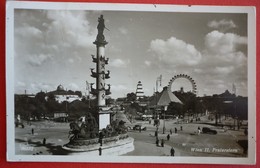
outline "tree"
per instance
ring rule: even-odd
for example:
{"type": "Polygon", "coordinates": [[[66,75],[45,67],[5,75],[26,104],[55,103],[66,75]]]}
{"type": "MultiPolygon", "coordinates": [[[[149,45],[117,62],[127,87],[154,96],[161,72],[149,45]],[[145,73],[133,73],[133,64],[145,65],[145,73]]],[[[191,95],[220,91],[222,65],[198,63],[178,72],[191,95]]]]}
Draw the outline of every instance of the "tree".
{"type": "Polygon", "coordinates": [[[183,105],[179,103],[173,102],[172,101],[169,105],[166,113],[169,115],[179,115],[177,116],[183,115],[183,105]]]}
{"type": "Polygon", "coordinates": [[[35,95],[35,100],[40,103],[46,103],[46,99],[44,98],[46,98],[46,94],[44,92],[40,92],[35,95]]]}
{"type": "Polygon", "coordinates": [[[82,95],[82,92],[80,91],[75,91],[75,94],[79,96],[81,99],[82,95]]]}
{"type": "Polygon", "coordinates": [[[57,102],[53,93],[50,93],[47,98],[46,107],[50,113],[54,113],[56,111],[60,111],[62,109],[61,104],[60,104],[57,102]]]}
{"type": "Polygon", "coordinates": [[[45,118],[47,113],[48,113],[48,111],[46,107],[46,94],[44,92],[40,92],[36,94],[35,99],[37,110],[36,114],[38,119],[40,119],[41,115],[42,116],[45,118]]]}
{"type": "Polygon", "coordinates": [[[127,101],[135,101],[136,99],[136,94],[132,92],[133,93],[128,93],[127,96],[127,101]]]}

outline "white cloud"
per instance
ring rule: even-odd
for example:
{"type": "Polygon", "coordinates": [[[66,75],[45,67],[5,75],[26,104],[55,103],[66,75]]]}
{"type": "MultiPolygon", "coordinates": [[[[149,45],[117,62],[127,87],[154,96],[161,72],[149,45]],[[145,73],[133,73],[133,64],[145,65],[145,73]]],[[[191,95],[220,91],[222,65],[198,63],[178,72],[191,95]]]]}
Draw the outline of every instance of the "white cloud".
{"type": "Polygon", "coordinates": [[[223,56],[222,59],[223,59],[228,62],[232,62],[236,64],[237,66],[244,65],[247,63],[247,58],[245,54],[239,51],[231,53],[230,53],[223,56]]]}
{"type": "Polygon", "coordinates": [[[127,65],[127,63],[121,59],[116,58],[118,59],[113,59],[110,63],[109,65],[113,67],[121,68],[125,68],[127,65]]]}
{"type": "Polygon", "coordinates": [[[122,51],[123,50],[119,47],[114,45],[110,45],[108,49],[107,47],[107,50],[114,53],[121,53],[122,51]]]}
{"type": "Polygon", "coordinates": [[[227,89],[228,89],[227,85],[223,84],[218,84],[215,86],[219,89],[223,90],[223,92],[227,89]]]}
{"type": "Polygon", "coordinates": [[[225,31],[230,29],[235,28],[237,27],[235,23],[231,20],[221,19],[223,20],[218,21],[214,20],[209,22],[208,25],[208,27],[215,29],[219,29],[225,31]]]}
{"type": "Polygon", "coordinates": [[[120,27],[119,30],[120,33],[124,35],[128,34],[128,30],[124,27],[120,27]]]}
{"type": "Polygon", "coordinates": [[[215,72],[219,74],[224,74],[222,75],[227,74],[231,73],[234,69],[234,67],[233,66],[229,66],[227,67],[217,67],[215,68],[215,72]]]}
{"type": "Polygon", "coordinates": [[[69,84],[67,89],[69,90],[76,91],[80,89],[80,87],[75,83],[71,83],[69,84]]]}
{"type": "Polygon", "coordinates": [[[29,64],[35,66],[40,66],[45,62],[52,58],[53,56],[49,54],[41,54],[37,55],[33,55],[29,56],[29,64]]]}
{"type": "Polygon", "coordinates": [[[226,82],[220,79],[213,79],[212,82],[214,84],[224,84],[226,82]]]}
{"type": "Polygon", "coordinates": [[[17,86],[20,87],[25,87],[27,85],[23,82],[19,81],[17,81],[17,86]]]}
{"type": "Polygon", "coordinates": [[[215,30],[207,34],[205,38],[205,43],[207,50],[214,54],[227,54],[236,51],[239,44],[240,45],[247,44],[247,38],[231,33],[223,33],[215,30]]]}
{"type": "MultiPolygon", "coordinates": [[[[91,28],[87,19],[87,13],[83,11],[48,11],[47,14],[47,18],[52,20],[52,21],[48,26],[48,28],[47,35],[57,43],[61,43],[68,42],[75,45],[76,46],[86,47],[87,46],[93,46],[93,41],[95,38],[95,34],[94,36],[95,31],[91,28]]],[[[47,26],[46,23],[45,26],[47,26]]]]}
{"type": "Polygon", "coordinates": [[[74,59],[70,58],[69,60],[68,58],[68,62],[72,64],[73,62],[74,64],[74,59]]]}
{"type": "Polygon", "coordinates": [[[31,37],[36,38],[40,38],[44,37],[41,35],[43,35],[41,30],[33,26],[31,26],[27,24],[23,24],[23,26],[15,29],[15,35],[22,36],[20,37],[27,38],[31,37]]]}
{"type": "Polygon", "coordinates": [[[129,89],[124,85],[119,85],[121,84],[117,85],[113,85],[112,84],[111,89],[115,91],[121,91],[129,89]]]}
{"type": "Polygon", "coordinates": [[[146,60],[145,62],[144,62],[146,66],[151,66],[151,61],[146,60]]]}
{"type": "Polygon", "coordinates": [[[29,92],[27,93],[34,93],[34,94],[39,92],[41,91],[45,91],[43,92],[47,91],[51,91],[53,88],[54,87],[49,84],[45,83],[38,82],[40,83],[30,83],[28,88],[26,88],[30,90],[28,90],[29,92]]]}
{"type": "Polygon", "coordinates": [[[192,45],[185,42],[174,37],[172,37],[167,40],[158,39],[151,41],[150,46],[150,51],[154,52],[159,59],[159,61],[161,61],[165,63],[166,64],[174,64],[191,65],[195,65],[199,63],[201,59],[201,53],[192,45]]]}
{"type": "Polygon", "coordinates": [[[132,89],[128,87],[127,88],[127,84],[113,84],[111,85],[111,89],[112,95],[110,96],[114,97],[116,94],[116,97],[123,97],[125,96],[125,92],[126,93],[132,92],[132,89]]]}
{"type": "Polygon", "coordinates": [[[247,43],[247,38],[233,33],[223,33],[215,30],[209,33],[205,37],[205,48],[203,52],[203,62],[199,66],[203,71],[205,75],[203,77],[208,88],[214,89],[220,93],[227,89],[231,89],[231,84],[234,83],[247,82],[247,56],[242,51],[241,47],[246,47],[247,43]]]}
{"type": "Polygon", "coordinates": [[[199,68],[195,68],[194,71],[195,72],[199,74],[203,72],[203,70],[199,68]]]}

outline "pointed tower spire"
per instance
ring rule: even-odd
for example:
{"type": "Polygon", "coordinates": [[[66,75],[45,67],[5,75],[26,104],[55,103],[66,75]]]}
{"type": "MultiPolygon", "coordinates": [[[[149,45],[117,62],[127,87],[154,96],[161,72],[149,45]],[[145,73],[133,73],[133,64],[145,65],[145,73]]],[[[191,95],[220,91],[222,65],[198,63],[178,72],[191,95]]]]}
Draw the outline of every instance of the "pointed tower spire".
{"type": "Polygon", "coordinates": [[[137,100],[144,97],[144,94],[142,84],[140,80],[137,85],[136,94],[137,100]]]}

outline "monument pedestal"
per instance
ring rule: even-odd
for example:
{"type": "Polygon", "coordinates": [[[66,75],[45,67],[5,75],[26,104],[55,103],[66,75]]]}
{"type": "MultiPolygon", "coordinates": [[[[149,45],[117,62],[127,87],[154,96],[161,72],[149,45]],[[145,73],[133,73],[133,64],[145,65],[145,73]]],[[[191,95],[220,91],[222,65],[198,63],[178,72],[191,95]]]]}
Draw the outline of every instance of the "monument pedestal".
{"type": "Polygon", "coordinates": [[[95,156],[99,155],[99,148],[103,149],[102,150],[102,155],[106,155],[117,156],[125,154],[134,150],[134,139],[126,134],[122,134],[124,135],[120,135],[112,137],[104,138],[102,141],[102,146],[100,146],[99,140],[98,138],[94,139],[86,140],[81,139],[83,140],[78,139],[63,146],[62,148],[67,151],[68,155],[88,155],[95,156]]]}

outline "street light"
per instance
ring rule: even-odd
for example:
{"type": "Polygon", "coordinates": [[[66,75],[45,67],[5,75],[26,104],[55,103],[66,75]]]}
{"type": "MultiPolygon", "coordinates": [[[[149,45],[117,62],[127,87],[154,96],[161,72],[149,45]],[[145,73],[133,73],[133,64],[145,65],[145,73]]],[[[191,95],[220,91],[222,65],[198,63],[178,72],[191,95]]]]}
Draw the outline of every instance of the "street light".
{"type": "Polygon", "coordinates": [[[157,120],[159,120],[157,108],[158,108],[158,97],[157,99],[158,93],[158,84],[160,81],[160,85],[161,87],[162,76],[161,74],[158,78],[157,76],[156,83],[156,87],[155,98],[156,102],[155,109],[155,114],[154,121],[157,121],[158,123],[156,125],[158,131],[159,123],[157,120]]]}
{"type": "Polygon", "coordinates": [[[88,109],[90,109],[90,87],[88,81],[86,81],[86,89],[88,92],[88,99],[87,97],[88,101],[88,109]]]}
{"type": "Polygon", "coordinates": [[[166,129],[165,124],[165,113],[167,110],[168,106],[164,106],[164,114],[163,127],[163,134],[164,134],[166,129]]]}
{"type": "Polygon", "coordinates": [[[228,104],[232,104],[230,103],[234,104],[235,112],[233,119],[234,117],[234,129],[235,131],[236,123],[236,118],[237,120],[236,111],[236,102],[234,98],[234,101],[223,101],[223,103],[228,104]]]}

